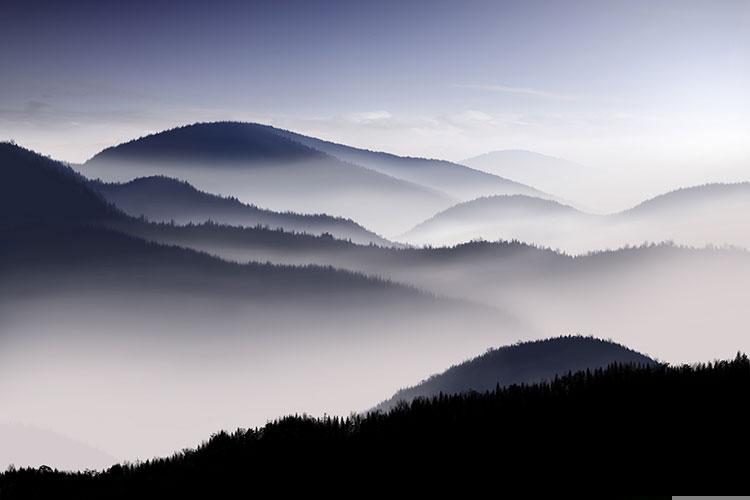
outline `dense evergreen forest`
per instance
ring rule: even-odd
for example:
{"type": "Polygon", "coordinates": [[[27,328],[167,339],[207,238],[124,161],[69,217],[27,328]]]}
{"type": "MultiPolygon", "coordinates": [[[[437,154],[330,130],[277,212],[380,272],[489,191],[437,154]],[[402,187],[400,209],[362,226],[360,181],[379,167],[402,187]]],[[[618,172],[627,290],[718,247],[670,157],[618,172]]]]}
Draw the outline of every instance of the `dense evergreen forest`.
{"type": "Polygon", "coordinates": [[[366,484],[376,491],[392,491],[401,480],[418,489],[459,482],[469,489],[492,484],[498,494],[521,487],[526,492],[576,493],[604,498],[641,491],[672,492],[677,486],[691,492],[730,492],[747,485],[750,360],[740,353],[732,360],[691,366],[643,365],[612,365],[605,369],[570,373],[547,383],[498,387],[492,391],[421,399],[399,405],[387,413],[331,417],[288,416],[256,429],[217,434],[195,450],[185,450],[170,457],[136,464],[116,465],[103,472],[61,472],[42,467],[35,469],[10,469],[0,476],[0,498],[181,498],[195,496],[211,498],[234,491],[254,492],[258,486],[273,486],[279,493],[322,488],[337,489],[358,478],[357,493],[366,484]]]}

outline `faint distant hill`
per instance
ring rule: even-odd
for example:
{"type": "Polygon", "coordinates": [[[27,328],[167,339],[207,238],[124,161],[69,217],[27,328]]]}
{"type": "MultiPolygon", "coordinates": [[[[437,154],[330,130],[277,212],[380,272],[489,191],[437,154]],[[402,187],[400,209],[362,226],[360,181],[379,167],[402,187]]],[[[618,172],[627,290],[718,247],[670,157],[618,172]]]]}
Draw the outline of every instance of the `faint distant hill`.
{"type": "Polygon", "coordinates": [[[443,192],[350,163],[290,139],[274,128],[250,123],[218,122],[188,125],[140,138],[104,150],[86,162],[82,169],[88,177],[99,177],[106,181],[128,181],[138,177],[162,175],[188,181],[200,190],[238,198],[244,202],[283,212],[322,213],[350,218],[382,234],[392,234],[403,231],[423,218],[454,203],[456,199],[443,192]]]}
{"type": "Polygon", "coordinates": [[[416,398],[431,398],[442,394],[447,395],[463,393],[471,391],[484,392],[493,390],[498,386],[503,387],[515,384],[530,384],[549,381],[572,372],[605,368],[613,364],[652,365],[657,364],[653,359],[619,344],[590,337],[570,336],[538,341],[526,342],[490,350],[485,354],[452,367],[442,373],[432,376],[415,386],[399,390],[394,396],[378,405],[375,409],[388,411],[402,401],[409,402],[416,398]]]}
{"type": "Polygon", "coordinates": [[[556,247],[560,239],[568,236],[581,226],[592,222],[597,218],[555,201],[521,195],[484,197],[458,204],[433,216],[398,237],[399,240],[413,244],[448,245],[456,244],[476,239],[484,239],[492,241],[516,239],[538,245],[556,247]]]}
{"type": "Polygon", "coordinates": [[[145,216],[149,221],[162,222],[174,222],[178,224],[212,222],[245,227],[264,226],[274,229],[320,235],[327,233],[336,238],[364,244],[390,245],[389,241],[367,230],[351,220],[333,217],[323,214],[298,214],[289,212],[281,213],[262,209],[252,205],[245,204],[232,197],[222,197],[197,190],[187,182],[161,176],[152,176],[138,179],[125,183],[114,183],[92,182],[92,187],[100,193],[109,201],[128,214],[135,217],[145,216]]]}
{"type": "MultiPolygon", "coordinates": [[[[410,316],[409,307],[414,306],[446,312],[478,309],[468,303],[439,299],[412,286],[364,273],[381,267],[345,270],[335,268],[335,260],[328,263],[307,258],[304,266],[270,263],[273,255],[283,255],[291,249],[304,255],[308,252],[337,255],[331,249],[344,249],[344,255],[353,252],[365,259],[387,248],[359,245],[325,236],[292,233],[262,228],[242,228],[212,224],[183,227],[145,222],[126,215],[91,188],[88,181],[63,164],[12,144],[0,144],[0,173],[7,182],[0,183],[0,201],[2,205],[3,243],[0,247],[0,276],[4,286],[0,288],[0,310],[13,299],[66,292],[65,298],[77,297],[75,292],[98,295],[116,299],[127,292],[138,291],[144,298],[150,293],[172,292],[178,296],[209,297],[249,305],[252,301],[285,303],[292,309],[305,300],[335,306],[340,312],[348,303],[357,301],[366,310],[388,304],[410,316]],[[264,250],[258,259],[238,258],[238,262],[228,262],[213,257],[201,250],[242,248],[245,244],[264,250]],[[377,304],[368,301],[377,296],[377,304]]],[[[324,307],[321,314],[330,315],[324,307]]]]}
{"type": "MultiPolygon", "coordinates": [[[[515,241],[475,241],[450,247],[417,247],[395,248],[356,245],[343,240],[257,228],[240,228],[210,224],[186,226],[117,223],[113,228],[145,240],[196,249],[236,262],[257,261],[277,264],[330,266],[410,284],[433,293],[512,311],[532,330],[546,336],[568,331],[595,335],[606,331],[610,337],[682,360],[698,359],[697,354],[724,355],[735,345],[747,349],[742,325],[746,324],[746,306],[743,291],[750,282],[750,253],[741,250],[684,248],[668,244],[635,246],[578,255],[567,255],[515,241]]],[[[532,210],[537,203],[544,203],[535,222],[559,239],[572,238],[575,244],[607,244],[615,242],[614,235],[638,242],[645,233],[637,222],[602,216],[591,216],[595,221],[574,232],[565,221],[571,212],[574,221],[582,217],[578,211],[536,199],[525,200],[524,210],[532,210]],[[563,217],[548,218],[547,211],[563,213],[563,217]]],[[[529,234],[534,217],[497,217],[498,221],[516,230],[509,235],[529,234]]],[[[512,237],[495,232],[492,239],[512,237]]],[[[502,344],[493,340],[481,345],[502,344]]],[[[745,234],[738,230],[733,236],[741,237],[745,234]]],[[[666,230],[672,226],[654,226],[666,230]]]]}
{"type": "MultiPolygon", "coordinates": [[[[506,314],[464,302],[439,298],[406,284],[328,265],[273,265],[268,260],[228,262],[201,252],[197,240],[233,245],[234,234],[261,246],[274,241],[274,253],[283,254],[284,240],[300,247],[325,248],[332,244],[364,249],[380,247],[360,246],[333,238],[258,228],[239,228],[210,224],[182,227],[144,222],[122,213],[89,187],[85,180],[64,165],[17,146],[3,146],[2,174],[14,183],[1,183],[3,210],[3,243],[0,247],[0,318],[16,317],[15,322],[44,321],[45,315],[24,314],[47,296],[66,306],[65,321],[73,325],[88,321],[92,300],[118,310],[149,310],[151,315],[139,314],[148,325],[141,330],[172,334],[186,329],[200,336],[210,330],[200,326],[209,317],[223,333],[246,332],[250,320],[256,333],[276,329],[298,333],[308,319],[326,332],[377,330],[409,318],[416,331],[431,331],[448,317],[462,318],[464,313],[480,318],[486,314],[499,321],[516,321],[506,314]],[[204,311],[212,303],[231,311],[212,316],[204,311]],[[375,311],[386,316],[381,321],[364,323],[375,311]],[[185,306],[186,299],[200,306],[194,309],[185,306]],[[39,185],[45,197],[35,194],[39,185]]],[[[111,333],[130,335],[128,327],[124,324],[100,326],[111,333]]],[[[38,330],[63,328],[44,324],[38,330]]]]}
{"type": "Polygon", "coordinates": [[[553,182],[555,177],[571,175],[583,175],[589,170],[587,167],[565,159],[525,150],[497,150],[462,160],[462,164],[481,170],[504,176],[513,179],[527,179],[520,182],[530,182],[531,179],[546,184],[553,182]]]}
{"type": "Polygon", "coordinates": [[[98,194],[88,188],[85,179],[63,164],[40,155],[34,152],[9,143],[0,143],[0,226],[18,226],[32,223],[36,224],[81,223],[118,217],[118,211],[98,194]]]}
{"type": "Polygon", "coordinates": [[[517,239],[532,244],[557,248],[577,254],[651,242],[672,241],[679,244],[700,247],[709,245],[720,246],[726,245],[750,248],[750,233],[746,229],[750,224],[750,183],[709,184],[676,190],[656,197],[627,210],[609,215],[593,215],[553,201],[521,196],[502,196],[481,198],[461,203],[438,213],[396,238],[406,243],[437,245],[455,244],[479,238],[493,241],[499,239],[517,239]]]}
{"type": "MultiPolygon", "coordinates": [[[[472,347],[490,335],[496,339],[525,332],[515,317],[493,308],[436,296],[408,284],[321,265],[295,266],[256,262],[227,262],[191,248],[156,243],[116,229],[123,226],[143,228],[163,236],[161,226],[129,217],[112,206],[66,166],[12,145],[3,146],[0,180],[3,223],[0,241],[0,328],[2,340],[1,377],[21,382],[17,390],[0,394],[5,420],[24,421],[41,404],[56,408],[34,420],[37,424],[88,439],[122,457],[154,456],[159,450],[176,449],[188,431],[173,428],[187,428],[215,418],[260,421],[302,401],[307,409],[335,400],[349,402],[377,393],[374,387],[364,392],[360,383],[341,386],[342,378],[374,381],[383,387],[399,385],[404,369],[422,373],[426,362],[445,362],[444,356],[472,347]],[[328,402],[315,403],[323,393],[328,402]],[[149,411],[156,400],[160,411],[149,411]],[[130,424],[145,430],[130,431],[130,424]]],[[[256,242],[268,235],[325,245],[338,244],[369,250],[381,247],[360,246],[331,238],[260,229],[221,227],[223,231],[251,235],[256,242]]],[[[182,237],[196,228],[162,225],[182,237]]],[[[219,226],[204,224],[200,232],[214,238],[219,226]]],[[[15,446],[5,452],[13,456],[24,456],[15,446]]]]}
{"type": "MultiPolygon", "coordinates": [[[[54,288],[115,290],[119,289],[166,290],[226,296],[234,295],[237,300],[250,296],[264,300],[282,293],[315,298],[321,291],[340,292],[346,297],[355,292],[395,293],[394,298],[402,290],[409,296],[420,296],[416,290],[357,274],[328,268],[232,264],[190,249],[159,245],[113,230],[115,226],[136,227],[149,225],[127,216],[90,187],[85,179],[63,164],[12,144],[4,143],[0,145],[0,212],[4,241],[0,249],[0,272],[9,291],[36,290],[48,293],[54,288]]],[[[0,302],[6,297],[0,294],[0,302]]]]}
{"type": "Polygon", "coordinates": [[[516,212],[523,215],[536,214],[543,216],[551,214],[570,213],[582,213],[574,208],[554,201],[521,195],[503,195],[499,196],[482,197],[458,204],[442,212],[438,216],[460,220],[469,220],[477,216],[493,218],[500,217],[512,218],[516,212]]]}
{"type": "Polygon", "coordinates": [[[272,129],[295,141],[338,158],[388,175],[438,190],[458,199],[465,200],[482,196],[508,194],[522,194],[544,198],[554,198],[550,194],[542,192],[535,188],[496,174],[442,160],[399,156],[384,152],[372,151],[334,143],[288,131],[272,129]]]}
{"type": "Polygon", "coordinates": [[[43,465],[62,470],[78,470],[83,467],[90,469],[103,469],[116,463],[117,459],[107,453],[81,442],[51,431],[27,425],[15,424],[0,424],[0,457],[0,471],[6,470],[11,464],[17,467],[38,467],[43,465]]]}
{"type": "Polygon", "coordinates": [[[643,240],[655,241],[669,240],[682,244],[701,247],[708,245],[720,246],[729,245],[750,249],[750,182],[729,184],[708,184],[675,190],[648,200],[630,209],[606,218],[617,234],[637,235],[643,240]]]}
{"type": "Polygon", "coordinates": [[[487,153],[460,161],[464,165],[533,186],[571,200],[587,199],[591,194],[586,192],[593,184],[593,177],[597,174],[596,170],[568,160],[525,150],[501,150],[487,153]]]}
{"type": "Polygon", "coordinates": [[[617,215],[627,217],[647,217],[657,215],[667,215],[678,216],[700,212],[713,211],[715,216],[734,216],[733,210],[750,209],[750,181],[740,183],[715,183],[683,188],[668,192],[647,200],[617,215]],[[725,208],[725,214],[719,212],[725,208]]]}

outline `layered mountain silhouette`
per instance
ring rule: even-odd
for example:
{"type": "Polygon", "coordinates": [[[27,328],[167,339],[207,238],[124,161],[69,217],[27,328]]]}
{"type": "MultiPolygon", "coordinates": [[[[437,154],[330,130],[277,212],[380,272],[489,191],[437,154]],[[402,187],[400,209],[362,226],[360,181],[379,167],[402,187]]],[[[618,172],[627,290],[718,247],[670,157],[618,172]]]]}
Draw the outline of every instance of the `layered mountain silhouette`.
{"type": "Polygon", "coordinates": [[[708,245],[731,245],[750,248],[750,233],[742,229],[750,226],[750,183],[710,184],[677,190],[646,201],[628,210],[605,216],[590,214],[553,201],[521,196],[502,196],[482,198],[459,204],[439,213],[403,234],[397,239],[414,244],[442,245],[459,243],[479,238],[488,240],[517,239],[538,245],[553,247],[577,254],[650,242],[672,241],[680,244],[701,247],[708,245]]]}
{"type": "Polygon", "coordinates": [[[564,159],[524,150],[500,150],[465,159],[460,163],[479,170],[518,181],[555,194],[560,197],[562,202],[587,211],[605,212],[618,204],[618,199],[613,199],[612,193],[617,191],[620,180],[614,178],[613,173],[583,165],[564,159]]]}
{"type": "Polygon", "coordinates": [[[163,175],[187,181],[200,190],[238,198],[243,202],[282,212],[323,213],[350,218],[381,234],[392,234],[403,231],[418,220],[452,204],[456,199],[430,188],[383,174],[339,159],[289,139],[270,127],[255,124],[223,122],[195,124],[166,131],[106,149],[89,160],[81,169],[89,177],[99,177],[106,181],[129,181],[137,177],[163,175]]]}
{"type": "Polygon", "coordinates": [[[708,184],[680,189],[650,199],[630,209],[614,215],[610,219],[616,222],[615,227],[620,233],[641,234],[643,239],[652,241],[669,240],[692,246],[738,246],[750,250],[750,233],[746,230],[750,225],[750,182],[726,184],[722,183],[708,184]]]}
{"type": "MultiPolygon", "coordinates": [[[[18,147],[4,143],[0,156],[2,203],[3,244],[0,249],[0,321],[7,343],[0,375],[12,374],[20,385],[13,399],[2,401],[9,415],[25,415],[24,396],[42,391],[64,411],[69,427],[55,429],[70,435],[85,435],[107,417],[112,425],[130,425],[128,411],[111,413],[114,394],[131,408],[144,408],[140,422],[154,422],[139,443],[102,431],[97,445],[120,457],[140,457],[180,448],[189,437],[185,428],[168,424],[182,417],[199,426],[211,421],[211,409],[261,422],[288,411],[343,412],[365,407],[407,380],[414,380],[492,345],[502,345],[519,338],[540,338],[569,333],[607,336],[646,352],[656,352],[670,360],[688,361],[723,356],[749,347],[742,327],[746,322],[744,291],[750,281],[750,253],[734,249],[692,249],[671,245],[649,245],[573,256],[519,241],[473,242],[434,248],[364,245],[320,234],[292,232],[282,225],[238,227],[234,215],[277,216],[233,200],[205,194],[180,181],[158,177],[117,185],[88,181],[67,166],[18,147]],[[179,387],[190,387],[189,394],[144,384],[120,371],[135,359],[146,373],[179,373],[179,387]],[[160,415],[145,414],[155,398],[168,392],[174,403],[161,405],[160,415]],[[156,223],[126,214],[141,215],[146,211],[166,222],[156,223]],[[216,207],[224,222],[204,215],[216,207]],[[84,419],[74,408],[90,404],[84,419]],[[96,365],[82,368],[82,353],[96,365]],[[213,405],[194,405],[196,398],[211,400],[213,405]],[[200,215],[185,211],[199,205],[200,215]]],[[[641,221],[665,221],[721,206],[728,191],[739,208],[746,198],[743,186],[719,186],[690,190],[654,200],[630,212],[596,217],[557,202],[521,195],[486,197],[454,208],[455,225],[467,227],[475,219],[493,228],[491,239],[512,238],[555,221],[555,230],[544,235],[583,235],[593,226],[599,238],[611,238],[611,228],[632,227],[641,221]]]]}
{"type": "MultiPolygon", "coordinates": [[[[216,281],[216,290],[226,295],[235,286],[240,290],[262,292],[266,297],[275,290],[310,291],[312,295],[331,284],[334,288],[351,284],[356,288],[369,286],[408,289],[391,283],[330,268],[300,268],[264,265],[241,266],[216,259],[194,250],[167,245],[162,246],[116,231],[116,227],[128,228],[132,234],[138,226],[149,227],[149,223],[129,217],[93,189],[87,180],[65,165],[13,144],[1,143],[0,148],[0,174],[4,180],[0,188],[0,219],[6,240],[0,251],[4,276],[19,278],[19,286],[25,289],[34,286],[33,279],[20,285],[23,276],[30,277],[30,273],[38,272],[40,277],[49,272],[59,270],[74,279],[98,275],[97,284],[104,286],[110,278],[120,286],[126,283],[141,284],[151,282],[160,286],[170,284],[169,275],[177,279],[171,284],[176,288],[187,286],[192,279],[196,286],[190,290],[210,291],[212,281],[216,281]]],[[[194,197],[202,195],[177,182],[178,191],[194,197]]],[[[107,186],[94,184],[106,192],[107,186]]],[[[174,181],[168,181],[168,186],[175,187],[174,181]]],[[[209,196],[209,202],[217,201],[209,196]]]]}
{"type": "Polygon", "coordinates": [[[259,228],[244,229],[212,225],[181,227],[166,225],[162,227],[140,226],[132,234],[144,239],[193,248],[236,262],[251,260],[289,265],[326,265],[411,284],[439,295],[473,301],[514,312],[535,331],[551,335],[569,331],[595,335],[606,331],[612,338],[678,359],[690,360],[710,350],[716,355],[724,355],[734,345],[747,346],[741,329],[745,316],[741,290],[750,282],[750,255],[747,251],[727,249],[694,249],[667,244],[640,246],[573,256],[515,241],[486,242],[476,241],[450,247],[422,248],[388,248],[358,245],[330,238],[291,234],[259,228]],[[692,342],[676,342],[673,330],[691,338],[692,342]],[[717,324],[721,325],[720,334],[706,335],[717,324]]]}
{"type": "Polygon", "coordinates": [[[630,209],[623,211],[620,215],[630,217],[646,217],[664,214],[674,216],[691,216],[703,213],[717,217],[722,215],[730,217],[734,216],[733,204],[739,205],[735,209],[741,210],[750,204],[750,181],[740,183],[715,183],[678,189],[655,197],[645,201],[630,209]],[[727,214],[719,213],[726,208],[727,214]]]}
{"type": "Polygon", "coordinates": [[[458,202],[490,194],[523,194],[548,198],[552,196],[525,185],[449,162],[416,158],[406,158],[343,146],[263,125],[250,123],[220,122],[193,124],[144,137],[104,150],[86,162],[82,169],[90,177],[100,177],[107,181],[129,181],[137,177],[161,175],[188,181],[200,190],[238,198],[243,202],[283,212],[324,213],[353,219],[364,226],[387,236],[403,232],[427,217],[458,202]]]}
{"type": "Polygon", "coordinates": [[[525,150],[501,150],[489,152],[475,157],[464,159],[461,163],[473,168],[535,186],[568,196],[566,192],[570,190],[571,186],[583,182],[587,176],[592,175],[592,169],[568,160],[525,150]]]}
{"type": "Polygon", "coordinates": [[[386,245],[391,244],[387,240],[367,230],[355,222],[347,219],[333,217],[322,214],[301,214],[276,212],[245,204],[234,198],[214,195],[197,190],[187,182],[161,176],[143,177],[126,183],[114,183],[92,182],[91,186],[113,204],[131,216],[138,217],[142,216],[151,221],[160,222],[173,222],[177,224],[212,222],[243,227],[264,226],[274,229],[318,235],[327,234],[339,239],[350,240],[356,243],[386,245]]]}
{"type": "Polygon", "coordinates": [[[112,205],[85,180],[64,165],[13,145],[3,145],[0,166],[3,237],[0,247],[0,326],[3,342],[0,378],[12,381],[12,391],[1,391],[0,400],[6,420],[22,421],[33,413],[36,424],[66,435],[83,436],[94,445],[118,457],[146,458],[185,446],[196,432],[239,419],[260,423],[298,407],[315,412],[344,411],[364,405],[384,389],[447,361],[450,356],[521,335],[525,328],[515,317],[497,309],[425,292],[409,284],[324,265],[287,265],[264,262],[228,262],[197,250],[185,242],[181,247],[166,241],[173,233],[184,239],[201,228],[210,242],[233,232],[256,238],[279,235],[306,243],[338,243],[364,249],[380,247],[357,245],[332,238],[260,228],[241,228],[211,224],[179,226],[152,223],[128,216],[112,205]],[[36,412],[41,403],[55,408],[55,412],[36,412]],[[341,386],[341,377],[362,382],[341,386]]]}
{"type": "Polygon", "coordinates": [[[278,133],[300,143],[338,158],[382,173],[394,177],[432,188],[445,193],[455,198],[465,200],[481,196],[505,194],[523,194],[545,198],[552,198],[552,195],[542,192],[535,188],[515,181],[513,177],[506,178],[462,165],[442,160],[398,156],[390,153],[372,151],[339,144],[291,132],[273,129],[278,133]]]}
{"type": "Polygon", "coordinates": [[[380,287],[376,280],[331,269],[276,267],[263,265],[237,266],[188,249],[157,245],[110,230],[116,224],[135,226],[146,224],[130,218],[89,187],[88,182],[63,164],[10,144],[0,144],[0,172],[4,180],[0,193],[2,221],[6,241],[0,250],[2,261],[0,268],[8,282],[18,280],[16,291],[42,286],[41,281],[59,271],[58,281],[50,280],[45,288],[80,284],[96,277],[96,286],[107,287],[165,287],[169,289],[187,288],[198,293],[220,293],[227,296],[231,291],[255,294],[265,299],[276,292],[293,291],[303,293],[305,289],[312,297],[323,288],[353,285],[355,289],[367,283],[380,287]]]}
{"type": "MultiPolygon", "coordinates": [[[[147,461],[118,464],[99,472],[63,472],[46,467],[9,470],[0,474],[0,491],[21,498],[181,498],[226,497],[247,486],[248,469],[253,472],[253,484],[292,492],[331,491],[332,485],[319,479],[334,470],[336,483],[346,488],[408,473],[429,476],[436,472],[461,480],[471,475],[504,471],[504,485],[524,489],[543,476],[543,485],[533,485],[534,491],[558,492],[579,474],[583,462],[592,478],[584,485],[576,484],[569,490],[586,497],[595,489],[597,498],[640,498],[662,500],[663,496],[628,496],[612,486],[626,484],[639,489],[663,489],[678,483],[696,489],[716,488],[717,481],[732,488],[744,487],[744,463],[737,460],[737,449],[748,447],[746,395],[750,387],[750,360],[739,352],[734,359],[674,367],[665,364],[611,365],[607,368],[574,372],[547,382],[416,400],[398,406],[388,412],[316,417],[296,414],[279,417],[261,426],[216,432],[199,446],[147,461]],[[664,467],[665,455],[652,450],[654,442],[669,450],[668,460],[675,467],[664,467]],[[601,459],[591,460],[605,445],[616,451],[601,459]],[[690,408],[679,414],[679,425],[675,425],[675,408],[690,408]],[[686,438],[685,429],[707,429],[686,438]],[[298,480],[289,485],[283,484],[291,474],[298,480]]],[[[436,488],[458,483],[444,480],[436,488]]]]}
{"type": "Polygon", "coordinates": [[[439,213],[398,237],[399,239],[413,244],[450,245],[477,239],[484,239],[493,241],[517,239],[531,243],[556,247],[560,237],[565,237],[580,230],[583,224],[593,222],[594,218],[569,206],[553,201],[522,195],[485,197],[458,204],[439,213]]]}
{"type": "Polygon", "coordinates": [[[464,393],[472,391],[483,392],[516,384],[530,384],[553,380],[557,377],[580,371],[606,368],[612,364],[650,366],[656,364],[653,359],[619,344],[590,337],[573,337],[554,338],[540,341],[526,342],[490,350],[482,355],[454,366],[439,374],[434,375],[414,386],[400,390],[390,398],[377,406],[376,410],[387,411],[402,402],[408,403],[417,398],[433,398],[438,396],[464,393]]]}

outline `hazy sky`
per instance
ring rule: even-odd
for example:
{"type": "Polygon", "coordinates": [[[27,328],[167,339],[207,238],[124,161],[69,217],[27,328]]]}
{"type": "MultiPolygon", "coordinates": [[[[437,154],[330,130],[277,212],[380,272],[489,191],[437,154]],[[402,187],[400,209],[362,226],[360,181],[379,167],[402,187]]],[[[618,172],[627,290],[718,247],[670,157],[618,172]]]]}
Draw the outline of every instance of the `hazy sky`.
{"type": "Polygon", "coordinates": [[[155,0],[50,2],[4,0],[0,5],[0,136],[68,161],[82,161],[107,145],[167,127],[200,120],[231,119],[259,121],[354,145],[400,153],[457,160],[495,149],[530,149],[594,165],[664,173],[691,169],[702,174],[750,171],[750,1],[523,1],[375,1],[168,2],[155,0]]]}

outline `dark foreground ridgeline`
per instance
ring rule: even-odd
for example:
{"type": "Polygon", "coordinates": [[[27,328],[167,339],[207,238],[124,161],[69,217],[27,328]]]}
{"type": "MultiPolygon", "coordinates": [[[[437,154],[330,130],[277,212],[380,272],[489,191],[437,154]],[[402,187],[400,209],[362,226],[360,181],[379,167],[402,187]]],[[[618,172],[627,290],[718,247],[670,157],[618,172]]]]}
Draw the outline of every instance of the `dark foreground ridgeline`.
{"type": "Polygon", "coordinates": [[[101,473],[64,473],[45,468],[10,470],[0,476],[0,498],[139,498],[230,497],[229,492],[245,492],[243,498],[262,486],[272,486],[277,493],[325,488],[337,489],[357,479],[352,495],[364,487],[387,493],[405,478],[412,489],[431,488],[460,483],[468,489],[491,485],[498,495],[522,487],[524,492],[549,492],[548,498],[572,493],[606,499],[631,492],[653,491],[730,492],[747,485],[750,360],[739,353],[734,360],[692,366],[622,365],[567,375],[546,383],[497,388],[493,391],[422,399],[398,406],[389,412],[347,418],[288,416],[253,430],[219,433],[196,449],[134,465],[117,465],[101,473]]]}

